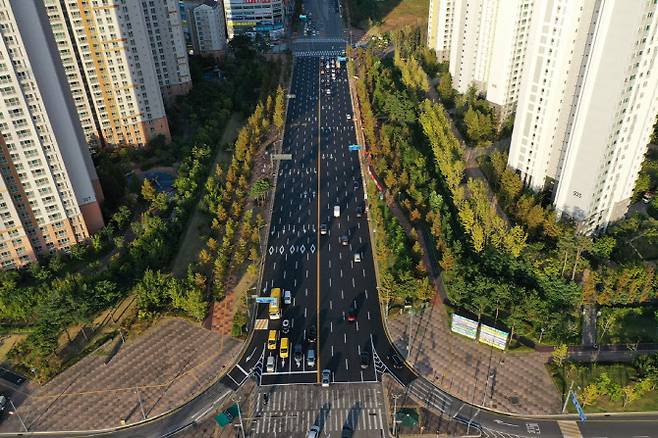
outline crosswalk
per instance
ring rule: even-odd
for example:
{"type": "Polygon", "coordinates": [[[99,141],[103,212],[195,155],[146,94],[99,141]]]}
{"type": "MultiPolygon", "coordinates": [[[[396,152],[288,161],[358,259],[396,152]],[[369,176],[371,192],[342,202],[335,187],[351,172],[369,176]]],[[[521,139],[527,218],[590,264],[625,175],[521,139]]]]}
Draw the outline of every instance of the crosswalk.
{"type": "Polygon", "coordinates": [[[345,54],[344,50],[312,50],[308,51],[294,51],[293,55],[297,57],[322,57],[322,56],[326,57],[341,56],[345,54]]]}
{"type": "Polygon", "coordinates": [[[337,385],[330,388],[323,388],[316,386],[293,386],[277,389],[270,393],[266,405],[262,400],[262,396],[258,397],[255,416],[251,428],[254,436],[272,436],[276,434],[291,436],[308,431],[312,425],[319,425],[325,433],[337,432],[347,428],[356,431],[383,431],[387,428],[381,387],[378,385],[362,384],[364,385],[337,385]]]}
{"type": "Polygon", "coordinates": [[[580,431],[580,430],[576,421],[558,421],[557,423],[564,438],[582,438],[583,436],[580,431]]]}

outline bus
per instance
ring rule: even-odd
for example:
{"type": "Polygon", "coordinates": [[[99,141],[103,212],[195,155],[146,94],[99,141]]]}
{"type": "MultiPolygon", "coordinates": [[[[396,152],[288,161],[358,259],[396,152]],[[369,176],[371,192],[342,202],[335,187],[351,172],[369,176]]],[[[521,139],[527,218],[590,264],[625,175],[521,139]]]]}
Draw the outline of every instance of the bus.
{"type": "Polygon", "coordinates": [[[280,307],[281,301],[281,288],[272,288],[270,297],[275,300],[269,304],[269,319],[274,320],[280,319],[281,315],[281,311],[280,307]]]}

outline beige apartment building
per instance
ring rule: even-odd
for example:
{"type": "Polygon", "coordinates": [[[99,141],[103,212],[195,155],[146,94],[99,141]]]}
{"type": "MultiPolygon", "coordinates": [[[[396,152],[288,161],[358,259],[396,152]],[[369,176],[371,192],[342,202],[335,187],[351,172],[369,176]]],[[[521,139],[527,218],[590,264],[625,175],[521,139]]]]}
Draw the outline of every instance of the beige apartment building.
{"type": "Polygon", "coordinates": [[[169,140],[170,135],[163,100],[188,91],[191,83],[179,11],[175,0],[43,0],[86,138],[92,146],[143,145],[158,135],[163,135],[169,140]]]}
{"type": "Polygon", "coordinates": [[[19,267],[35,260],[38,255],[66,248],[84,240],[104,225],[99,205],[102,195],[81,125],[42,0],[0,0],[0,267],[5,269],[19,267]]]}

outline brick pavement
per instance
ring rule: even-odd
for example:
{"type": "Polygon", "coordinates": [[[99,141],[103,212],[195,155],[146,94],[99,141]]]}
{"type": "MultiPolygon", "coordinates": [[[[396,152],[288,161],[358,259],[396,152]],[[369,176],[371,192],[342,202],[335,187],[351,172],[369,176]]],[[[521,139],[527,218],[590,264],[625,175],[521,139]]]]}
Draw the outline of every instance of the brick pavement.
{"type": "MultiPolygon", "coordinates": [[[[43,386],[29,383],[23,391],[27,398],[14,397],[18,412],[30,431],[97,429],[118,426],[124,420],[129,423],[142,420],[142,406],[147,419],[177,406],[199,393],[221,374],[239,353],[241,342],[228,336],[221,342],[222,335],[211,332],[180,318],[167,318],[150,328],[142,335],[124,345],[108,364],[104,364],[108,354],[99,352],[90,354],[43,386]]],[[[16,415],[7,417],[0,427],[0,433],[22,430],[16,415]]]]}
{"type": "Polygon", "coordinates": [[[414,315],[411,330],[411,352],[407,352],[409,323],[409,316],[405,313],[394,318],[389,316],[388,327],[395,344],[417,371],[445,391],[465,401],[503,411],[521,414],[548,414],[559,413],[561,409],[561,398],[545,366],[551,354],[532,352],[521,353],[501,352],[450,332],[448,317],[438,301],[434,300],[432,304],[419,315],[414,315]]]}

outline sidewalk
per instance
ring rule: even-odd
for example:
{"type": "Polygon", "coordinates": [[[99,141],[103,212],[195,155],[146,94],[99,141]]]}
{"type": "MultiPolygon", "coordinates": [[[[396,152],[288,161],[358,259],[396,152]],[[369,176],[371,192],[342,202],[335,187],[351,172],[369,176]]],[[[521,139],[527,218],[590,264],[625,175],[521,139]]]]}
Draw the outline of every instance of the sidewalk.
{"type": "Polygon", "coordinates": [[[418,373],[422,375],[442,389],[456,397],[467,402],[517,414],[529,414],[534,415],[559,413],[561,409],[561,398],[545,366],[546,361],[550,358],[550,353],[519,353],[501,352],[492,348],[451,333],[446,312],[436,298],[428,308],[411,317],[411,352],[408,351],[410,318],[406,312],[396,317],[390,316],[388,320],[389,332],[394,343],[418,373]]]}
{"type": "MultiPolygon", "coordinates": [[[[241,342],[227,336],[220,348],[220,336],[180,318],[169,318],[157,323],[140,336],[124,345],[109,363],[105,364],[108,355],[104,348],[90,354],[43,386],[30,382],[12,397],[18,412],[30,431],[65,430],[88,430],[119,426],[123,420],[127,424],[150,418],[180,405],[202,391],[218,377],[240,351],[241,342]]],[[[14,432],[23,431],[17,415],[6,416],[0,427],[0,432],[14,432]]],[[[109,351],[111,342],[104,347],[109,351]]]]}

